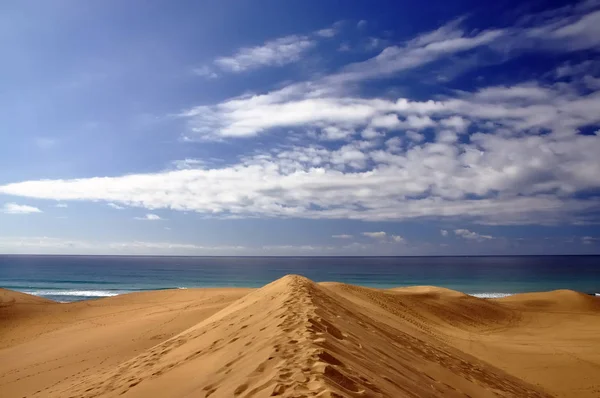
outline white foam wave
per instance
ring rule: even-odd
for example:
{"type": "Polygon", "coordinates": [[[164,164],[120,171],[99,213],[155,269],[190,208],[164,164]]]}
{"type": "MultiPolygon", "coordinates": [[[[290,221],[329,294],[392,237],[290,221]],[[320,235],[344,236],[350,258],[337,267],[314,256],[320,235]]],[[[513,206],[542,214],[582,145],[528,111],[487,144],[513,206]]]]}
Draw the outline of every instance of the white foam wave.
{"type": "Polygon", "coordinates": [[[68,296],[91,297],[110,297],[115,296],[122,293],[121,292],[98,290],[31,290],[23,292],[25,293],[37,296],[68,296]]]}
{"type": "Polygon", "coordinates": [[[505,293],[491,292],[488,292],[484,293],[477,293],[469,294],[469,295],[480,298],[488,298],[486,299],[495,298],[501,298],[510,296],[514,294],[515,293],[505,293]]]}

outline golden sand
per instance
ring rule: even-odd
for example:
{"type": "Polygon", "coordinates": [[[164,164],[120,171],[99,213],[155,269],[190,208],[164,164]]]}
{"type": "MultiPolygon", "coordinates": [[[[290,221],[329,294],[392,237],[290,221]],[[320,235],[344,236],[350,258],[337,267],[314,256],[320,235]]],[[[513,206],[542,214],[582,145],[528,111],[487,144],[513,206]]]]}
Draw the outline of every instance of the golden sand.
{"type": "Polygon", "coordinates": [[[290,275],[258,289],[192,289],[134,293],[103,299],[64,304],[6,290],[0,290],[0,396],[5,397],[321,397],[549,397],[600,397],[600,299],[571,291],[523,294],[495,300],[481,299],[446,289],[431,287],[378,290],[337,283],[315,283],[303,277],[290,275]]]}

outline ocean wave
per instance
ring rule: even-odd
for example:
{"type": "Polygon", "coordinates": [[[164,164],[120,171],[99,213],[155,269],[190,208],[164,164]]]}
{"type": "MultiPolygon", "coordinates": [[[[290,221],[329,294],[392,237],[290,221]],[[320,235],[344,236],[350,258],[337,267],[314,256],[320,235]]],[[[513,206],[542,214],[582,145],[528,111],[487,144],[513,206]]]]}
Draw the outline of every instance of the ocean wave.
{"type": "Polygon", "coordinates": [[[515,294],[513,293],[507,293],[491,292],[487,292],[485,293],[475,293],[469,294],[469,295],[480,298],[489,298],[487,299],[494,298],[500,298],[507,297],[515,294]]]}
{"type": "Polygon", "coordinates": [[[117,291],[95,290],[26,290],[22,292],[33,295],[45,297],[48,296],[66,296],[89,297],[110,297],[118,295],[127,292],[123,291],[117,291]]]}

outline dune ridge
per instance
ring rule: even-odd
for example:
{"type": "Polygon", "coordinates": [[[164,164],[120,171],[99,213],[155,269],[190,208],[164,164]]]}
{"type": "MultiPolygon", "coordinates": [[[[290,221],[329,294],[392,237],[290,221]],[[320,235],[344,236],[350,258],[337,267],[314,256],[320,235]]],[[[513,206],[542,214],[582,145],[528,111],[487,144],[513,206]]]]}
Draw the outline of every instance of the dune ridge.
{"type": "MultiPolygon", "coordinates": [[[[537,296],[513,297],[497,300],[483,300],[446,289],[427,287],[380,290],[336,283],[315,283],[298,275],[289,275],[258,289],[229,295],[227,301],[220,301],[194,323],[187,322],[188,327],[159,337],[155,344],[145,346],[109,366],[97,366],[65,379],[55,379],[27,395],[42,397],[144,397],[148,396],[183,397],[462,397],[532,397],[569,396],[569,384],[563,389],[545,378],[543,363],[536,372],[527,370],[538,354],[532,346],[511,345],[520,330],[527,336],[532,329],[521,329],[534,322],[540,306],[531,306],[531,302],[551,302],[544,309],[560,308],[551,315],[564,317],[576,310],[578,315],[570,321],[577,322],[583,311],[591,320],[598,321],[597,302],[584,299],[574,292],[541,293],[537,296]],[[513,363],[513,356],[525,364],[521,369],[513,363]],[[531,357],[530,362],[522,361],[521,354],[531,357]],[[557,303],[565,298],[571,304],[557,303]]],[[[578,352],[575,346],[568,354],[575,355],[579,367],[570,382],[578,384],[577,396],[593,396],[600,391],[600,383],[592,377],[600,362],[598,349],[578,352]]],[[[19,353],[37,342],[33,339],[0,351],[0,360],[19,353]]],[[[139,302],[125,295],[93,301],[111,306],[124,301],[139,302]]],[[[160,293],[162,302],[170,301],[164,295],[181,296],[176,292],[146,292],[145,302],[160,293]]],[[[26,390],[15,388],[15,382],[0,376],[0,388],[13,387],[16,394],[26,390]]],[[[598,324],[589,322],[589,333],[600,331],[598,324]]],[[[187,292],[189,298],[198,293],[187,292]]],[[[57,334],[52,331],[43,336],[57,334]]]]}

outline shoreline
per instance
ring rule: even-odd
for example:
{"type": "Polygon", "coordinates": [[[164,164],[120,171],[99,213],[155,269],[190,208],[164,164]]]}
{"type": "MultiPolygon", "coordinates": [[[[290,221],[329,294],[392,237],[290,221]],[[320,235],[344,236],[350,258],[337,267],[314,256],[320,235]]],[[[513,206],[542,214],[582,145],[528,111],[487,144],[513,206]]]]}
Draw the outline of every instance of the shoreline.
{"type": "MultiPolygon", "coordinates": [[[[108,289],[104,290],[98,290],[64,289],[60,290],[42,289],[21,289],[23,290],[10,289],[18,292],[48,299],[62,303],[76,302],[101,299],[107,297],[114,297],[132,293],[162,291],[169,290],[179,290],[220,289],[258,289],[255,287],[229,286],[213,286],[209,287],[169,287],[154,289],[141,289],[137,290],[129,289],[120,289],[117,291],[108,289]],[[77,299],[67,300],[54,299],[60,297],[73,297],[77,299]]],[[[467,292],[461,292],[467,295],[474,297],[486,299],[497,299],[521,294],[534,293],[542,293],[547,291],[539,290],[541,291],[507,292],[479,292],[475,293],[467,292]]],[[[368,288],[382,290],[410,288],[416,288],[423,287],[419,285],[401,286],[389,288],[381,288],[370,286],[356,285],[368,288]]],[[[600,297],[600,293],[594,292],[579,292],[584,294],[596,297],[600,297]]]]}

